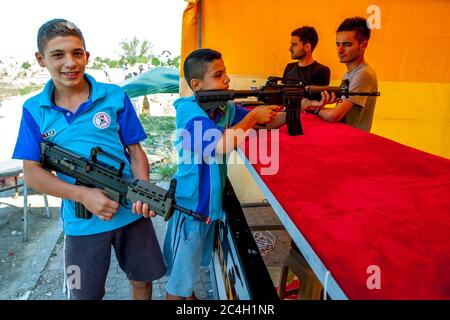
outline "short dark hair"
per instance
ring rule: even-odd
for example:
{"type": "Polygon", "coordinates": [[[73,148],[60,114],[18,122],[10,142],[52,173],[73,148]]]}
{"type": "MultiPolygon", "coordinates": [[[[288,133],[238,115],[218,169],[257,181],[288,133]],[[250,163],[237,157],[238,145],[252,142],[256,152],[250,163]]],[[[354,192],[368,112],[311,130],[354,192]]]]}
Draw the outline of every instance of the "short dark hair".
{"type": "Polygon", "coordinates": [[[310,43],[311,47],[311,52],[313,51],[316,46],[318,42],[318,35],[314,27],[308,26],[302,26],[292,31],[291,36],[297,36],[303,44],[304,46],[306,43],[310,43]]]}
{"type": "Polygon", "coordinates": [[[364,41],[369,40],[370,38],[371,31],[367,24],[367,22],[365,18],[361,17],[351,17],[353,18],[348,18],[343,21],[339,26],[336,32],[347,31],[355,31],[355,36],[356,40],[360,43],[364,41]]]}
{"type": "Polygon", "coordinates": [[[184,76],[189,86],[192,79],[198,79],[202,80],[204,78],[207,68],[207,64],[215,60],[223,58],[220,52],[210,49],[205,48],[203,49],[198,49],[190,53],[186,59],[183,66],[184,68],[184,76]]]}
{"type": "Polygon", "coordinates": [[[63,19],[53,19],[48,21],[41,26],[38,31],[37,40],[37,46],[40,53],[44,55],[45,48],[49,41],[56,37],[61,36],[73,36],[77,37],[82,41],[84,49],[86,49],[83,35],[80,29],[73,23],[67,20],[63,19]]]}

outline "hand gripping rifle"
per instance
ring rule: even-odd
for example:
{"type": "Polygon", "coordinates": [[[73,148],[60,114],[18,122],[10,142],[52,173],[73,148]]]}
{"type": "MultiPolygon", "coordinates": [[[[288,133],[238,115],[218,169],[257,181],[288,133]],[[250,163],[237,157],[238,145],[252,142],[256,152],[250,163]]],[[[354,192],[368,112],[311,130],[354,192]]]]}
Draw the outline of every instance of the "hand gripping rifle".
{"type": "MultiPolygon", "coordinates": [[[[52,143],[44,142],[40,144],[41,150],[41,161],[43,168],[49,171],[54,171],[76,179],[76,184],[93,188],[101,189],[106,191],[109,198],[128,208],[130,207],[130,203],[141,201],[148,204],[150,210],[154,210],[156,214],[162,216],[166,222],[173,214],[175,209],[183,213],[205,222],[210,223],[210,218],[182,207],[176,204],[174,198],[176,186],[176,180],[172,178],[168,191],[144,180],[134,180],[128,177],[124,177],[122,173],[125,166],[124,162],[118,158],[104,151],[99,147],[92,148],[89,159],[86,159],[70,151],[64,149],[52,143]],[[119,169],[102,163],[97,160],[97,155],[102,155],[114,161],[119,165],[119,169]]],[[[89,219],[93,216],[81,203],[75,202],[76,217],[80,218],[89,219]]]]}
{"type": "Polygon", "coordinates": [[[347,97],[355,95],[360,96],[379,96],[380,92],[349,92],[349,80],[344,80],[339,87],[329,86],[314,86],[316,85],[305,86],[301,84],[281,84],[281,80],[291,80],[278,77],[269,77],[265,85],[258,89],[250,90],[213,90],[199,91],[195,92],[196,99],[199,105],[208,113],[224,106],[227,101],[241,98],[256,97],[259,103],[255,103],[258,104],[284,105],[286,113],[286,121],[289,135],[302,135],[303,131],[300,118],[301,102],[303,98],[320,101],[321,99],[321,92],[326,91],[330,93],[335,93],[337,98],[347,97]]]}

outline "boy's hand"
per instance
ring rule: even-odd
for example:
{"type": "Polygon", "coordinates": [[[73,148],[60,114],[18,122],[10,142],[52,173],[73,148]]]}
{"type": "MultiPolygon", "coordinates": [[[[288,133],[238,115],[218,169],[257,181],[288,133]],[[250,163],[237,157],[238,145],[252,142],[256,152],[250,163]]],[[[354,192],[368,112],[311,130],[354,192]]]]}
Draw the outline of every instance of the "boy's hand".
{"type": "Polygon", "coordinates": [[[147,203],[143,203],[140,201],[136,201],[138,202],[133,203],[132,207],[132,211],[133,213],[141,215],[142,214],[145,218],[154,217],[156,216],[156,212],[152,210],[150,210],[148,205],[147,203]]]}
{"type": "Polygon", "coordinates": [[[261,106],[258,106],[251,111],[252,113],[253,111],[255,119],[258,124],[264,124],[270,122],[274,119],[278,112],[282,111],[282,107],[281,107],[277,105],[265,105],[261,106]]]}
{"type": "Polygon", "coordinates": [[[86,208],[88,210],[99,217],[101,220],[110,221],[114,215],[117,211],[119,207],[119,203],[109,199],[105,191],[99,189],[93,188],[86,188],[86,190],[83,194],[83,198],[82,203],[86,208]]]}

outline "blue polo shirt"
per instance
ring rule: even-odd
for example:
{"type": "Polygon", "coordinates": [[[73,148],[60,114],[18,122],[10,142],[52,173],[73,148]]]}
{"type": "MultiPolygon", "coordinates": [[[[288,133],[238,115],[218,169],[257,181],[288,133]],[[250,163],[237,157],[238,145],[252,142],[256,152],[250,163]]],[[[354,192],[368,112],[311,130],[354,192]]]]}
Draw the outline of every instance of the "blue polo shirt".
{"type": "MultiPolygon", "coordinates": [[[[40,161],[40,143],[44,141],[52,142],[85,158],[89,158],[91,148],[99,146],[105,151],[119,158],[126,163],[123,173],[131,177],[131,168],[126,146],[138,143],[147,137],[134,110],[130,100],[119,86],[115,85],[96,82],[94,78],[85,73],[85,78],[91,85],[91,97],[79,106],[78,110],[74,113],[55,105],[52,101],[52,96],[55,88],[52,79],[48,82],[41,93],[27,100],[24,104],[19,133],[13,155],[13,159],[40,161]]],[[[126,208],[122,205],[110,221],[104,221],[93,215],[92,219],[81,219],[75,217],[74,201],[63,199],[61,210],[65,234],[70,235],[89,235],[113,230],[126,225],[142,217],[132,213],[130,208],[126,208]]],[[[98,156],[99,161],[117,167],[116,163],[109,159],[98,156]]],[[[74,179],[64,175],[58,174],[59,178],[70,183],[75,183],[74,179]]]]}
{"type": "Polygon", "coordinates": [[[210,218],[213,221],[221,218],[223,214],[222,203],[222,195],[227,174],[226,155],[215,155],[215,148],[225,129],[233,126],[241,121],[249,111],[242,108],[236,107],[234,103],[228,102],[223,111],[216,114],[213,121],[197,103],[194,96],[177,99],[174,103],[176,111],[176,133],[175,144],[178,154],[178,164],[177,171],[174,176],[177,180],[177,186],[175,196],[177,203],[182,206],[210,218]]]}

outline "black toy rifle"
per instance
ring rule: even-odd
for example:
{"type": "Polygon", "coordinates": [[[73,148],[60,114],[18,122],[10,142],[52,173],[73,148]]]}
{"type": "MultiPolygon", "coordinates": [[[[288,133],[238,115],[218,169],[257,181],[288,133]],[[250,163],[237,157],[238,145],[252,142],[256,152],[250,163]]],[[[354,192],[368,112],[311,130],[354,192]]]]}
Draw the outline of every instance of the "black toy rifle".
{"type": "Polygon", "coordinates": [[[320,101],[321,99],[321,92],[326,91],[330,93],[335,93],[337,98],[347,97],[355,95],[360,96],[379,96],[380,92],[349,92],[349,80],[344,80],[339,87],[329,86],[314,86],[316,85],[305,86],[301,84],[283,84],[279,82],[287,80],[279,77],[269,77],[265,85],[258,89],[250,90],[213,90],[199,91],[195,92],[196,99],[200,106],[208,113],[224,106],[227,101],[241,98],[256,97],[258,101],[264,104],[284,105],[286,113],[286,120],[289,135],[302,135],[303,131],[300,118],[301,102],[303,98],[320,101]]]}
{"type": "MultiPolygon", "coordinates": [[[[116,157],[104,151],[99,147],[92,148],[89,159],[86,159],[70,151],[64,149],[52,143],[44,142],[40,144],[41,150],[41,161],[43,168],[49,171],[54,171],[76,179],[76,184],[99,189],[105,190],[109,198],[129,208],[129,203],[140,201],[149,205],[149,209],[153,210],[167,221],[173,214],[175,209],[179,211],[202,221],[208,224],[211,219],[202,215],[177,205],[174,199],[176,184],[176,180],[172,179],[168,191],[144,180],[133,180],[132,178],[124,177],[122,173],[125,166],[124,162],[116,157]],[[97,154],[108,158],[119,164],[119,169],[102,163],[97,160],[97,154]]],[[[75,202],[77,218],[91,219],[92,215],[81,203],[75,202]]]]}

